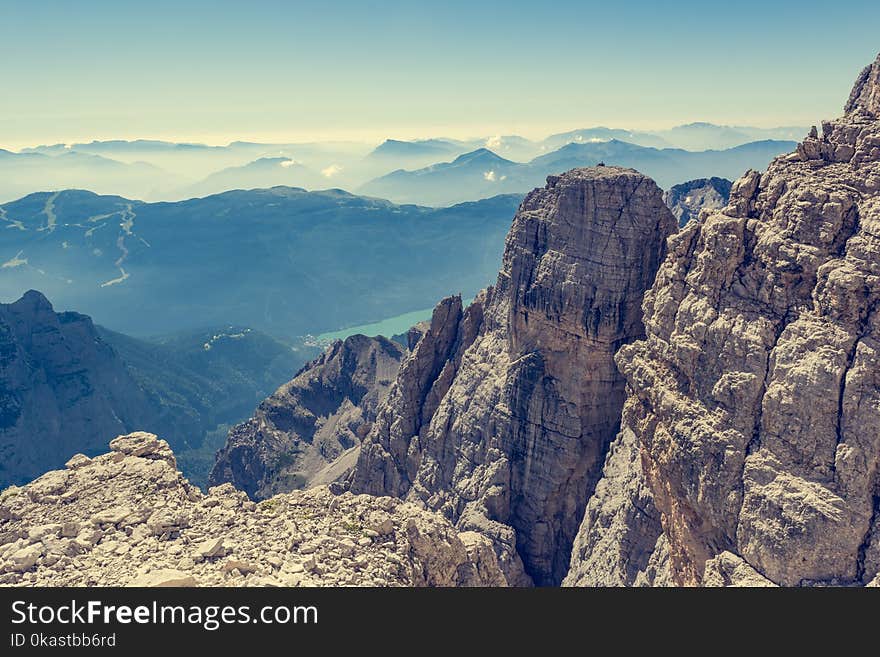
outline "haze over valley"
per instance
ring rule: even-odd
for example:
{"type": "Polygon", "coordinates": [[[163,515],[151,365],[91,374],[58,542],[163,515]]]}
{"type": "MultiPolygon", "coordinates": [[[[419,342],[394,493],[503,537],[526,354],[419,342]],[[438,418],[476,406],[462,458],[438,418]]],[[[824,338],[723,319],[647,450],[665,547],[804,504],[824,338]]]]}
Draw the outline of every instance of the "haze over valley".
{"type": "MultiPolygon", "coordinates": [[[[880,61],[876,41],[880,7],[840,0],[838,24],[812,6],[742,0],[736,7],[677,0],[668,6],[644,2],[364,3],[52,3],[11,0],[3,12],[4,101],[0,107],[0,586],[229,587],[365,586],[593,587],[744,586],[880,586],[880,61]]],[[[399,613],[389,606],[359,604],[353,615],[375,618],[371,631],[399,613]]],[[[459,627],[413,604],[434,625],[459,627]]]]}
{"type": "Polygon", "coordinates": [[[767,129],[696,123],[654,133],[596,127],[555,134],[536,141],[516,136],[486,136],[468,140],[437,138],[410,140],[388,139],[379,144],[347,142],[279,143],[232,142],[222,146],[149,140],[116,140],[29,147],[16,151],[0,150],[0,204],[35,192],[81,189],[146,201],[173,201],[242,189],[266,188],[281,185],[316,190],[335,188],[417,205],[441,206],[507,193],[523,194],[548,175],[576,166],[591,166],[601,161],[628,166],[647,166],[663,185],[670,186],[702,175],[734,178],[750,167],[761,168],[807,132],[808,127],[788,127],[767,129]]]}

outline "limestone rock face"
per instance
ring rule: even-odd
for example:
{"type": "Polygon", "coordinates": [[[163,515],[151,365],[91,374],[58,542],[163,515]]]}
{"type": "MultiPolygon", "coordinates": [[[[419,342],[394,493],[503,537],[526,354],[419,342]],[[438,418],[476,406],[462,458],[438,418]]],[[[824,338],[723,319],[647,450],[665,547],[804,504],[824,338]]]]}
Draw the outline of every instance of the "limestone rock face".
{"type": "Polygon", "coordinates": [[[480,534],[458,532],[444,517],[398,499],[344,494],[334,497],[325,486],[279,495],[257,504],[228,484],[212,488],[206,496],[180,476],[167,443],[142,432],[114,439],[111,452],[92,459],[76,457],[66,470],[48,472],[23,488],[12,487],[0,493],[0,584],[22,586],[355,586],[502,586],[507,583],[488,540],[480,534]]]}
{"type": "Polygon", "coordinates": [[[132,587],[194,587],[198,585],[194,577],[178,570],[168,569],[158,569],[145,572],[140,575],[127,584],[132,587]]]}
{"type": "Polygon", "coordinates": [[[652,560],[662,531],[659,514],[643,475],[636,437],[630,429],[624,428],[612,444],[608,454],[602,476],[589,503],[572,551],[571,569],[564,580],[565,586],[617,586],[656,585],[667,576],[664,568],[659,570],[652,560]]]}
{"type": "Polygon", "coordinates": [[[707,179],[698,179],[675,185],[664,194],[664,200],[678,221],[680,226],[684,226],[690,220],[699,217],[702,211],[710,211],[719,210],[728,204],[732,182],[723,178],[712,177],[707,179]]]}
{"type": "Polygon", "coordinates": [[[352,491],[401,496],[441,512],[463,530],[490,536],[500,563],[511,583],[559,584],[567,570],[572,543],[603,464],[607,447],[618,429],[625,384],[612,359],[617,348],[643,335],[640,303],[664,253],[665,237],[675,230],[675,220],[664,204],[657,184],[631,169],[596,167],[549,177],[546,187],[531,192],[522,203],[509,234],[497,283],[462,313],[457,298],[440,302],[428,331],[408,357],[371,433],[367,436],[351,484],[352,491]]]}
{"type": "MultiPolygon", "coordinates": [[[[621,347],[616,360],[630,387],[622,422],[636,436],[643,478],[660,513],[672,579],[676,584],[866,584],[877,578],[880,501],[880,131],[878,60],[859,77],[843,118],[823,124],[821,135],[814,129],[792,155],[778,157],[763,175],[752,171],[735,183],[727,207],[688,225],[669,241],[669,252],[644,303],[647,339],[621,347]]],[[[588,515],[579,545],[596,545],[596,550],[575,554],[571,578],[603,555],[603,541],[592,537],[595,513],[588,515]]],[[[634,478],[620,478],[610,459],[608,485],[622,481],[614,497],[638,504],[647,496],[631,494],[634,478]]],[[[639,560],[647,549],[639,542],[629,555],[639,560]]],[[[620,532],[613,522],[605,537],[620,532]]]]}
{"type": "Polygon", "coordinates": [[[434,310],[429,325],[414,328],[409,334],[411,352],[401,365],[399,375],[388,396],[387,402],[380,410],[374,427],[364,444],[350,485],[353,491],[378,495],[405,496],[410,489],[420,466],[423,447],[429,439],[430,422],[440,402],[448,391],[467,348],[471,346],[481,327],[486,296],[485,291],[464,311],[460,296],[444,298],[434,310]]]}
{"type": "Polygon", "coordinates": [[[13,304],[0,304],[0,488],[13,483],[22,483],[53,467],[58,467],[76,451],[99,451],[106,443],[106,436],[120,433],[153,417],[149,400],[112,348],[101,340],[90,318],[73,312],[56,313],[47,299],[39,292],[29,291],[13,304]]]}
{"type": "Polygon", "coordinates": [[[859,112],[877,117],[880,113],[880,54],[874,63],[868,66],[862,71],[857,79],[845,108],[845,113],[859,112]]]}
{"type": "Polygon", "coordinates": [[[703,585],[709,587],[773,587],[777,586],[759,573],[740,557],[726,550],[706,563],[703,578],[703,585]]]}
{"type": "Polygon", "coordinates": [[[382,337],[372,338],[355,334],[343,341],[337,341],[315,360],[308,364],[289,382],[260,404],[253,417],[231,430],[224,448],[219,451],[209,480],[212,487],[228,481],[255,499],[263,499],[279,492],[287,492],[317,484],[328,484],[345,475],[355,463],[361,440],[370,428],[379,407],[395,378],[405,349],[398,344],[382,337]]]}

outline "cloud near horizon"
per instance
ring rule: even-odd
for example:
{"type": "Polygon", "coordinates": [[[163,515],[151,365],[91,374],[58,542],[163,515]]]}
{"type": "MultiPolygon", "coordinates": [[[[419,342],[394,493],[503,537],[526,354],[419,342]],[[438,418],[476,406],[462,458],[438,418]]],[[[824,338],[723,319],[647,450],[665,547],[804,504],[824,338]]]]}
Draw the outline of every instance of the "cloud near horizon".
{"type": "Polygon", "coordinates": [[[497,182],[506,180],[507,176],[505,175],[498,176],[494,170],[484,171],[483,176],[486,181],[493,182],[497,182]]]}

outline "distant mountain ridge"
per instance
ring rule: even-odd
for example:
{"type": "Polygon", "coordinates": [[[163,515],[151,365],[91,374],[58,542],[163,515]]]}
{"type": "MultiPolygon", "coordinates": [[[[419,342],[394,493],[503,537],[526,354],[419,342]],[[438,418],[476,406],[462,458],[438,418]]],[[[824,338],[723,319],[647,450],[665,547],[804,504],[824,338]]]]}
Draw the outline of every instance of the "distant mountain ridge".
{"type": "Polygon", "coordinates": [[[795,146],[794,142],[768,140],[749,143],[725,150],[691,151],[669,148],[658,149],[613,139],[608,141],[572,142],[552,152],[537,157],[526,163],[513,162],[483,148],[459,156],[452,161],[410,171],[399,170],[369,182],[359,189],[361,193],[388,198],[401,203],[421,203],[438,206],[452,204],[467,198],[480,198],[499,193],[523,193],[541,184],[548,175],[555,175],[574,168],[604,164],[634,168],[653,178],[663,189],[692,179],[713,177],[736,178],[749,169],[762,169],[777,155],[788,152],[795,146]]]}
{"type": "Polygon", "coordinates": [[[308,188],[326,187],[327,179],[304,165],[289,157],[280,156],[276,157],[263,157],[241,166],[229,167],[209,175],[202,181],[180,189],[176,195],[191,198],[203,197],[237,189],[251,189],[281,186],[308,188]]]}
{"type": "Polygon", "coordinates": [[[149,203],[79,191],[35,194],[0,206],[0,220],[13,228],[0,230],[0,298],[15,299],[26,289],[41,289],[61,307],[77,308],[105,326],[139,337],[208,326],[244,325],[289,338],[372,322],[428,306],[434,297],[460,292],[470,296],[487,283],[501,250],[508,223],[520,200],[519,196],[501,196],[437,210],[353,195],[338,189],[315,192],[279,186],[272,189],[238,191],[173,203],[149,203]]]}
{"type": "Polygon", "coordinates": [[[122,194],[137,197],[144,191],[161,189],[173,184],[173,177],[155,165],[141,161],[125,163],[99,155],[76,151],[66,151],[53,155],[37,152],[16,153],[0,149],[0,202],[18,198],[39,189],[62,189],[80,185],[85,180],[89,180],[89,186],[98,192],[122,194]]]}
{"type": "Polygon", "coordinates": [[[447,140],[437,139],[406,141],[391,139],[387,139],[368,154],[368,158],[396,158],[430,157],[434,158],[458,152],[463,146],[447,140]]]}
{"type": "Polygon", "coordinates": [[[642,146],[660,148],[672,147],[674,145],[659,135],[648,132],[633,131],[625,129],[609,128],[600,126],[591,128],[581,129],[550,135],[540,143],[542,150],[547,151],[556,150],[571,143],[588,143],[614,140],[623,141],[642,146]]]}
{"type": "Polygon", "coordinates": [[[691,150],[716,149],[723,149],[735,147],[749,142],[769,140],[784,141],[797,141],[803,138],[808,132],[807,127],[787,126],[772,128],[762,128],[747,126],[735,126],[719,125],[707,122],[695,122],[681,125],[657,133],[672,145],[691,150]]]}
{"type": "MultiPolygon", "coordinates": [[[[335,187],[354,190],[370,181],[397,170],[413,170],[453,160],[457,157],[484,147],[513,162],[524,163],[573,143],[584,144],[615,140],[652,148],[681,148],[689,150],[725,149],[760,140],[798,140],[809,131],[804,127],[759,128],[744,126],[725,126],[699,122],[662,130],[636,130],[598,126],[571,130],[535,140],[509,134],[456,139],[439,136],[410,140],[390,138],[377,145],[345,141],[273,143],[235,141],[222,145],[144,139],[95,141],[66,144],[50,144],[21,149],[18,153],[0,150],[0,204],[39,191],[79,188],[103,194],[113,194],[149,201],[170,201],[237,189],[265,188],[280,184],[305,187],[311,190],[335,187]],[[286,158],[304,166],[297,176],[280,174],[269,167],[260,170],[258,162],[274,158],[286,158]]],[[[712,175],[707,171],[690,177],[712,175]]]]}

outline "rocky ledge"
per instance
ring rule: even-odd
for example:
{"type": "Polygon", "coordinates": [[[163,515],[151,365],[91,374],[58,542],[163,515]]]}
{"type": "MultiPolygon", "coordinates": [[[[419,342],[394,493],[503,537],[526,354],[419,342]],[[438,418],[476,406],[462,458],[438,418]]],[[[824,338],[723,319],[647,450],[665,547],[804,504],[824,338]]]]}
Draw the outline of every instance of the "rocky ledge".
{"type": "Polygon", "coordinates": [[[506,585],[488,540],[473,532],[458,532],[442,517],[395,498],[345,494],[335,496],[325,487],[279,495],[257,504],[228,483],[211,489],[204,495],[177,472],[175,458],[167,443],[151,434],[140,432],[115,438],[110,444],[111,452],[91,459],[80,454],[71,458],[65,470],[50,471],[28,485],[6,489],[0,499],[0,584],[23,586],[424,586],[506,585]]]}

